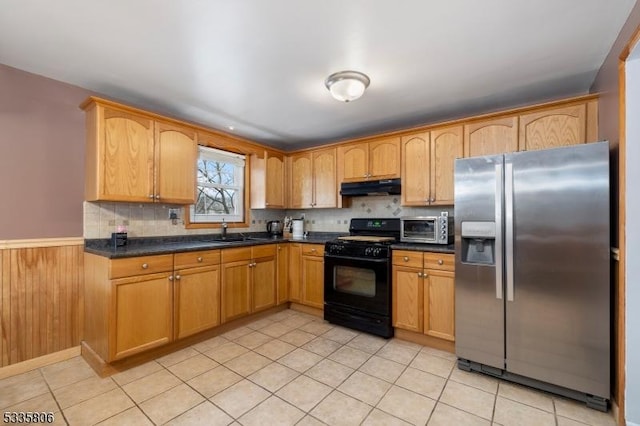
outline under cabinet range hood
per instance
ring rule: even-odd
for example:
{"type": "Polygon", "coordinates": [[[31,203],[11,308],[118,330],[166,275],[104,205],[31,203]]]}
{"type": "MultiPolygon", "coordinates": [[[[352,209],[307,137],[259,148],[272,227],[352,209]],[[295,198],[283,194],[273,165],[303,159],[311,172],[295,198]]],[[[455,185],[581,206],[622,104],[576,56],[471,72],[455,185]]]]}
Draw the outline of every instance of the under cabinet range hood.
{"type": "Polygon", "coordinates": [[[342,183],[340,193],[343,196],[361,196],[384,195],[399,195],[401,192],[401,179],[397,178],[398,179],[389,179],[365,181],[361,182],[342,183]]]}

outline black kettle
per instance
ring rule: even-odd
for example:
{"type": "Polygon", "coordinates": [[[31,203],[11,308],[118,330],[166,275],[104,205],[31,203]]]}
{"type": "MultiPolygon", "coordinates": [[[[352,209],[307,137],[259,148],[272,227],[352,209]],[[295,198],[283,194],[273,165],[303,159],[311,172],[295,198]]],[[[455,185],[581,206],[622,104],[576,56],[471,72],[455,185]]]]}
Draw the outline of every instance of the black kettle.
{"type": "Polygon", "coordinates": [[[266,229],[268,233],[272,236],[278,236],[283,234],[283,231],[284,227],[282,222],[277,220],[275,221],[268,221],[266,225],[266,229]]]}

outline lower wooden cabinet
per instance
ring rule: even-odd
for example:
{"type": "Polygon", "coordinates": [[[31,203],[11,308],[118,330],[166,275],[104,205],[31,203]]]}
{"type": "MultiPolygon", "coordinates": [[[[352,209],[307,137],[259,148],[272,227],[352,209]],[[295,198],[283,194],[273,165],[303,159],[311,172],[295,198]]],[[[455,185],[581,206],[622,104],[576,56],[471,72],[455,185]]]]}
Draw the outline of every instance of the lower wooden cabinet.
{"type": "Polygon", "coordinates": [[[425,253],[411,251],[393,250],[392,271],[393,323],[394,327],[425,334],[434,337],[450,341],[455,341],[455,328],[454,259],[454,254],[425,253]]]}
{"type": "Polygon", "coordinates": [[[302,243],[291,243],[289,246],[289,275],[288,279],[289,285],[289,300],[300,304],[302,300],[302,243]]]}
{"type": "Polygon", "coordinates": [[[104,361],[111,362],[163,345],[177,339],[214,327],[220,323],[220,250],[207,250],[194,252],[114,259],[88,253],[84,255],[85,285],[84,291],[85,309],[83,336],[85,344],[104,361]]]}
{"type": "Polygon", "coordinates": [[[289,300],[289,289],[290,249],[290,245],[286,243],[277,245],[277,295],[276,300],[277,304],[287,303],[289,300]]]}
{"type": "Polygon", "coordinates": [[[174,279],[175,297],[174,301],[175,309],[174,313],[176,338],[182,338],[216,326],[220,324],[220,265],[207,267],[193,268],[177,271],[174,279]]]}
{"type": "Polygon", "coordinates": [[[324,244],[291,243],[289,248],[290,252],[289,261],[289,300],[298,303],[323,310],[324,304],[324,244]]]}
{"type": "Polygon", "coordinates": [[[301,303],[305,305],[321,309],[324,307],[324,245],[304,244],[302,252],[302,298],[301,303]]]}
{"type": "Polygon", "coordinates": [[[171,273],[159,273],[112,280],[112,322],[109,335],[109,360],[117,360],[167,343],[172,340],[172,288],[171,273]]]}
{"type": "Polygon", "coordinates": [[[226,249],[222,249],[222,259],[221,322],[223,323],[276,305],[277,296],[276,281],[276,244],[226,249]]]}

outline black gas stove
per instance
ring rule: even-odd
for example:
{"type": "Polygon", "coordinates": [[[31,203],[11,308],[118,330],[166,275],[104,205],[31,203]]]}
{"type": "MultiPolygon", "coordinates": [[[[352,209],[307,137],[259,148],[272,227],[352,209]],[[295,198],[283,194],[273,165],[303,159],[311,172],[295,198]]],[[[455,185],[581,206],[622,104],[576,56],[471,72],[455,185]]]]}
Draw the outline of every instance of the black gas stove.
{"type": "Polygon", "coordinates": [[[361,219],[351,219],[349,230],[351,234],[326,243],[324,252],[336,255],[375,258],[384,258],[390,256],[389,244],[390,245],[400,240],[400,219],[361,219]]]}
{"type": "Polygon", "coordinates": [[[400,219],[351,219],[350,228],[350,235],[325,243],[325,302],[324,317],[326,321],[389,338],[393,336],[393,329],[391,325],[391,252],[390,245],[398,241],[400,237],[400,219]]]}

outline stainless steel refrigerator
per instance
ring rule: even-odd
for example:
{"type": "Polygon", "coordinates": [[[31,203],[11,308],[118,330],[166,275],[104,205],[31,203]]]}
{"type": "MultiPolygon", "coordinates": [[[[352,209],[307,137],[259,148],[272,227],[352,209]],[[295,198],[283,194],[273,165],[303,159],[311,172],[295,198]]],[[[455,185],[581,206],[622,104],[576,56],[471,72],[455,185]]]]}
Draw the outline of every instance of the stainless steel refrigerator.
{"type": "Polygon", "coordinates": [[[455,160],[455,308],[456,352],[459,368],[482,372],[585,401],[592,408],[606,410],[610,394],[610,275],[609,148],[607,141],[578,146],[455,160]]]}

